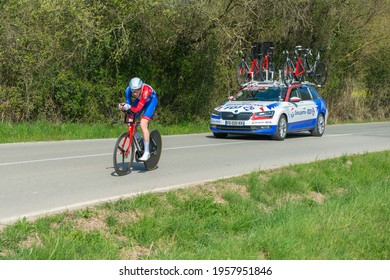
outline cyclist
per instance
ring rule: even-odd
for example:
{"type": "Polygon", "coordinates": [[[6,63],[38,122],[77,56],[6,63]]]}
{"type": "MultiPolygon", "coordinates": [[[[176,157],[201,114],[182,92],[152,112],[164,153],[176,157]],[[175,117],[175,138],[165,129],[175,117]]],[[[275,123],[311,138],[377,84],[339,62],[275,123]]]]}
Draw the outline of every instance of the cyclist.
{"type": "Polygon", "coordinates": [[[143,113],[140,123],[140,126],[143,134],[144,142],[144,154],[138,159],[141,161],[147,161],[150,157],[149,146],[150,138],[150,134],[148,129],[148,125],[153,115],[158,102],[157,95],[155,91],[150,85],[143,83],[141,79],[137,77],[135,77],[130,80],[129,85],[126,89],[125,93],[126,99],[126,103],[120,103],[118,106],[119,110],[126,111],[135,116],[139,116],[143,113]],[[134,101],[132,104],[131,99],[132,97],[136,99],[134,101]]]}

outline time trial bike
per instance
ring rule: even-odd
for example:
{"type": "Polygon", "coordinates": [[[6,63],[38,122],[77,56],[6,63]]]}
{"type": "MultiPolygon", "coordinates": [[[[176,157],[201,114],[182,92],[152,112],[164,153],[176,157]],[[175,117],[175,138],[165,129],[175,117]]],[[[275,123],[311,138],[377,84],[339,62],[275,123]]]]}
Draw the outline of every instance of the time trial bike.
{"type": "Polygon", "coordinates": [[[274,80],[275,72],[275,65],[273,61],[272,62],[272,57],[274,49],[274,47],[269,47],[265,49],[265,53],[264,58],[261,59],[260,66],[260,76],[262,81],[270,81],[274,80]]]}
{"type": "MultiPolygon", "coordinates": [[[[139,159],[144,153],[144,143],[142,135],[138,131],[139,124],[134,115],[128,112],[125,112],[124,123],[128,125],[128,130],[122,133],[117,140],[114,148],[113,159],[113,163],[115,171],[119,176],[128,175],[131,171],[133,162],[135,157],[136,162],[140,162],[139,159]]],[[[150,132],[150,157],[147,161],[143,161],[145,167],[147,171],[153,170],[156,168],[160,158],[162,149],[162,140],[161,135],[158,130],[155,129],[150,132]]]]}
{"type": "Polygon", "coordinates": [[[300,46],[296,46],[294,52],[294,61],[290,58],[288,50],[282,53],[286,54],[286,61],[283,68],[282,72],[282,76],[283,80],[286,84],[290,84],[295,81],[303,82],[309,79],[314,83],[319,86],[323,86],[325,84],[327,76],[327,68],[325,63],[321,61],[320,53],[319,49],[313,63],[310,61],[309,56],[312,58],[313,54],[311,49],[305,49],[300,46]],[[300,52],[303,52],[303,57],[300,56],[300,52]]]}
{"type": "Polygon", "coordinates": [[[260,61],[259,59],[255,57],[251,60],[250,57],[246,56],[247,55],[242,51],[237,52],[241,55],[241,60],[238,64],[236,68],[236,76],[237,82],[240,87],[242,87],[249,82],[254,81],[259,81],[260,79],[260,61]]]}

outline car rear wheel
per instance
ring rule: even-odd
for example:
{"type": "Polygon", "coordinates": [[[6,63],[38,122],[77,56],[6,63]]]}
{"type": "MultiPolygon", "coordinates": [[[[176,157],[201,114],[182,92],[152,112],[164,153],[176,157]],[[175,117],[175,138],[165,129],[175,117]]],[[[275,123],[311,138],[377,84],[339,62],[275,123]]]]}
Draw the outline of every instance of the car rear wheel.
{"type": "Polygon", "coordinates": [[[228,133],[217,133],[213,132],[213,134],[215,137],[216,138],[226,138],[228,135],[228,133]]]}
{"type": "Polygon", "coordinates": [[[323,114],[320,114],[317,119],[315,129],[311,130],[311,135],[315,136],[320,137],[322,136],[325,130],[325,118],[323,114]]]}
{"type": "Polygon", "coordinates": [[[287,132],[287,128],[288,124],[287,123],[287,119],[285,115],[281,115],[279,119],[276,131],[272,136],[272,139],[280,141],[282,141],[286,138],[287,132]]]}

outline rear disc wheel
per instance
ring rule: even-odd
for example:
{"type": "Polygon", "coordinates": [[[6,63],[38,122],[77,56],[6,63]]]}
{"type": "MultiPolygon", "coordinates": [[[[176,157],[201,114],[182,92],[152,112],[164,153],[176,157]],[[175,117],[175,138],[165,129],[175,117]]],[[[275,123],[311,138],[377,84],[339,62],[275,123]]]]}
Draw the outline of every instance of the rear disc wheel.
{"type": "Polygon", "coordinates": [[[145,168],[149,171],[154,169],[156,168],[160,158],[162,149],[162,140],[161,135],[158,130],[152,130],[150,133],[150,148],[149,146],[150,154],[150,158],[146,161],[144,163],[145,168]]]}

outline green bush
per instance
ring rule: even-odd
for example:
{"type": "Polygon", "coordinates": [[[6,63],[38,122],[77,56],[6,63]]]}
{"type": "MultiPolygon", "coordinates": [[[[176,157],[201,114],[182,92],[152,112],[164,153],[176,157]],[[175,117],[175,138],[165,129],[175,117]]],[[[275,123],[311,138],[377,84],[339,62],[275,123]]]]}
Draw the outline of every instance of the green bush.
{"type": "Polygon", "coordinates": [[[278,69],[282,68],[284,57],[281,52],[300,44],[314,49],[325,48],[324,58],[330,72],[327,86],[320,90],[327,100],[334,119],[360,118],[388,118],[390,109],[388,101],[390,47],[388,43],[388,19],[390,15],[390,8],[386,0],[354,1],[299,1],[299,5],[291,5],[290,0],[268,2],[253,0],[243,2],[226,0],[209,1],[173,1],[135,0],[130,2],[113,0],[103,1],[62,0],[58,1],[20,0],[0,1],[0,113],[2,122],[14,122],[42,120],[56,122],[90,122],[112,118],[115,114],[116,103],[124,100],[124,91],[131,77],[138,76],[156,89],[159,99],[157,119],[162,122],[173,123],[207,118],[211,109],[237,90],[235,78],[235,68],[239,59],[235,53],[240,49],[249,50],[251,42],[264,41],[274,41],[276,49],[274,58],[278,69]]]}

